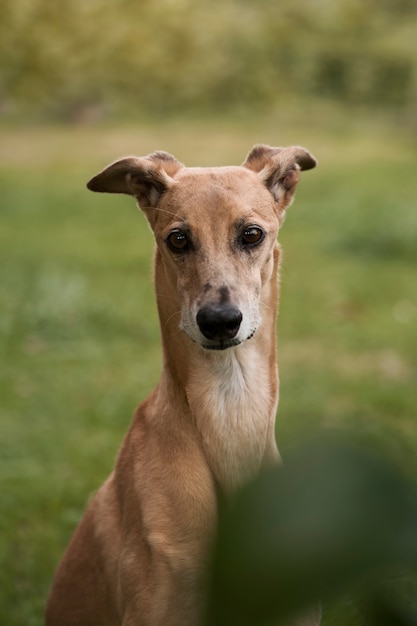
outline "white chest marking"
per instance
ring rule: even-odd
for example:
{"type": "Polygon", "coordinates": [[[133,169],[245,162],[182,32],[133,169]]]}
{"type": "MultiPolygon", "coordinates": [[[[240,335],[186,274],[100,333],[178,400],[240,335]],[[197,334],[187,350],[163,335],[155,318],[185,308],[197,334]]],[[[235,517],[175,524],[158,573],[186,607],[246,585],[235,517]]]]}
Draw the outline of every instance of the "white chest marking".
{"type": "Polygon", "coordinates": [[[204,451],[219,483],[227,490],[234,489],[256,472],[262,463],[266,445],[275,417],[276,402],[271,388],[272,380],[264,355],[259,355],[255,345],[249,341],[236,349],[232,349],[212,355],[193,370],[189,390],[189,400],[201,438],[204,451]]]}

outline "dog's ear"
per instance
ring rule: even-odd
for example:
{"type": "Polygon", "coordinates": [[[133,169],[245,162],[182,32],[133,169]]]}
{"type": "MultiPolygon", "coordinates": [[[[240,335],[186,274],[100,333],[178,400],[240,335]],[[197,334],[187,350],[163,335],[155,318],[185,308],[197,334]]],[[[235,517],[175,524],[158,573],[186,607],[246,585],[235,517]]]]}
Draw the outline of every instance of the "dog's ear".
{"type": "Polygon", "coordinates": [[[161,150],[144,157],[138,157],[132,156],[123,158],[111,164],[90,180],[87,184],[88,189],[97,192],[121,193],[134,196],[143,210],[156,206],[160,197],[174,182],[173,177],[184,166],[171,155],[161,150]]]}
{"type": "Polygon", "coordinates": [[[293,201],[296,186],[299,180],[300,171],[312,169],[317,165],[317,161],[304,147],[294,146],[282,148],[259,144],[254,146],[248,155],[243,166],[254,171],[272,194],[276,202],[279,218],[282,223],[285,216],[286,209],[293,201]]]}

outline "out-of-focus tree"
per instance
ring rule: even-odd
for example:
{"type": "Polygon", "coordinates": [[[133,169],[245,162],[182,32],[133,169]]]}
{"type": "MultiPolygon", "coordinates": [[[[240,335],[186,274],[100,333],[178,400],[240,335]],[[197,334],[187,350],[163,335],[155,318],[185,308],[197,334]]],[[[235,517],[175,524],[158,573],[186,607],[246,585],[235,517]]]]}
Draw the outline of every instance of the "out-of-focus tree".
{"type": "Polygon", "coordinates": [[[93,109],[109,114],[139,110],[151,113],[190,109],[223,111],[248,106],[271,107],[286,99],[330,98],[344,103],[412,111],[417,93],[417,4],[411,0],[336,0],[284,0],[278,4],[267,1],[229,0],[214,4],[206,0],[68,0],[64,3],[47,0],[0,0],[0,110],[64,118],[75,117],[93,109]]]}

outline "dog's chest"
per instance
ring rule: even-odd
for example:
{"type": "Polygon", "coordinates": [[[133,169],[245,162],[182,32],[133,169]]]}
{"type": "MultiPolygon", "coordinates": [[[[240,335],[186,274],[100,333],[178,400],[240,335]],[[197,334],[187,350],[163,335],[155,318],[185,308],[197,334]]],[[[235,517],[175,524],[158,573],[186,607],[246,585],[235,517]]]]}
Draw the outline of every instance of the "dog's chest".
{"type": "Polygon", "coordinates": [[[235,489],[259,470],[263,460],[266,446],[275,418],[276,399],[273,395],[273,387],[269,370],[263,359],[259,359],[256,351],[245,346],[245,350],[222,352],[199,365],[193,370],[189,392],[189,400],[201,438],[202,446],[211,468],[221,486],[228,491],[235,489]]]}

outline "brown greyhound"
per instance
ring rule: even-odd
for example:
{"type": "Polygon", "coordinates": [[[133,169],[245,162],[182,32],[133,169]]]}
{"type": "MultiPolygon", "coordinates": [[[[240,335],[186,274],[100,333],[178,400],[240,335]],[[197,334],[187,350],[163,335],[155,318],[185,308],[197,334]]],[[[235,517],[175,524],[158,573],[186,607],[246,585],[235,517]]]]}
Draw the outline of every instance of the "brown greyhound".
{"type": "MultiPolygon", "coordinates": [[[[275,148],[257,144],[240,167],[187,168],[167,152],[156,152],[144,157],[126,157],[111,164],[87,183],[90,191],[120,193],[134,196],[148,221],[156,239],[154,283],[159,314],[163,352],[163,370],[158,386],[137,409],[130,429],[119,452],[114,471],[93,498],[58,567],[47,604],[46,626],[195,626],[202,623],[204,576],[207,554],[215,532],[218,495],[227,496],[266,465],[279,461],[274,432],[278,395],[278,378],[276,356],[276,320],[278,300],[278,274],[281,252],[276,236],[293,197],[301,170],[314,168],[317,160],[302,147],[275,148]]],[[[296,624],[317,625],[320,617],[313,613],[296,624]]]]}

